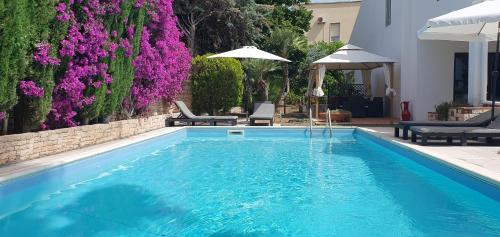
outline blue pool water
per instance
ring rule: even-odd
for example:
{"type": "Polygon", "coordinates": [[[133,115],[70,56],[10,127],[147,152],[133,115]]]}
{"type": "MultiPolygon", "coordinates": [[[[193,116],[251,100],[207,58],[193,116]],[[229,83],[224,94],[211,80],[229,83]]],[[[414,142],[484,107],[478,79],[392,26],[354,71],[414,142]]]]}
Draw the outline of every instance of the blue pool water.
{"type": "Polygon", "coordinates": [[[225,129],[187,129],[81,161],[4,183],[0,183],[0,236],[316,236],[500,236],[500,189],[496,187],[426,158],[376,139],[360,131],[350,130],[335,130],[333,139],[322,131],[317,131],[311,140],[303,129],[247,129],[244,136],[227,136],[225,129]]]}

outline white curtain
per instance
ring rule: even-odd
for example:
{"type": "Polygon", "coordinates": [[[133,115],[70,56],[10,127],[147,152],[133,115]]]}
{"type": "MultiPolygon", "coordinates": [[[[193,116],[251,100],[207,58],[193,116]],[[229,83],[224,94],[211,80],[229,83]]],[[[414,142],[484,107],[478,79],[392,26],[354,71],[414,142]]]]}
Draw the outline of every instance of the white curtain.
{"type": "Polygon", "coordinates": [[[386,89],[386,96],[395,95],[396,95],[396,91],[392,88],[391,81],[393,74],[393,64],[391,63],[385,63],[383,64],[384,70],[385,81],[386,89]]]}
{"type": "Polygon", "coordinates": [[[316,84],[316,88],[314,88],[313,92],[313,96],[320,97],[321,97],[325,95],[323,89],[322,91],[322,86],[326,72],[326,66],[323,64],[319,66],[318,77],[318,83],[316,84]]]}
{"type": "Polygon", "coordinates": [[[365,92],[368,97],[370,97],[372,96],[371,85],[371,70],[361,70],[362,74],[362,78],[365,92]]]}
{"type": "Polygon", "coordinates": [[[312,92],[314,88],[313,87],[315,78],[316,70],[314,69],[310,69],[309,73],[308,88],[306,94],[306,96],[312,96],[312,92]]]}

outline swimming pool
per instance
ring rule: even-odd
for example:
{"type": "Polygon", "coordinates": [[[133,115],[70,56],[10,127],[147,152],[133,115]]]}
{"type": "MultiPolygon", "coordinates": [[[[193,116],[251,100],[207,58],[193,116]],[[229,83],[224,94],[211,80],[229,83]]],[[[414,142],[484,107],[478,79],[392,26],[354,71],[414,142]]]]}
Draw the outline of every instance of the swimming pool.
{"type": "Polygon", "coordinates": [[[0,236],[458,236],[500,236],[500,188],[415,153],[396,146],[355,129],[336,129],[332,139],[325,130],[315,130],[312,140],[305,129],[276,129],[246,128],[243,135],[228,135],[227,128],[187,128],[174,133],[162,136],[73,163],[0,184],[0,236]]]}

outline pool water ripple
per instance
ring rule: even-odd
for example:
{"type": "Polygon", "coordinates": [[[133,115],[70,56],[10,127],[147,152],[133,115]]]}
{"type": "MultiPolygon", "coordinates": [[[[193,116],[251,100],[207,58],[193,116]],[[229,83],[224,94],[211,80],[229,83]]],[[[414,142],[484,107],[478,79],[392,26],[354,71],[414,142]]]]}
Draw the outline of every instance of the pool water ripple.
{"type": "Polygon", "coordinates": [[[40,180],[33,176],[33,183],[17,190],[1,192],[8,184],[0,187],[0,209],[6,212],[0,220],[0,236],[242,236],[495,236],[500,236],[500,205],[498,201],[417,163],[387,146],[377,144],[364,135],[352,131],[336,132],[334,138],[320,137],[310,139],[306,137],[281,135],[253,134],[243,137],[229,139],[225,136],[192,130],[183,138],[166,140],[162,137],[133,148],[118,150],[100,157],[107,162],[94,159],[59,168],[48,179],[40,180]],[[82,171],[82,163],[89,167],[82,171]]]}

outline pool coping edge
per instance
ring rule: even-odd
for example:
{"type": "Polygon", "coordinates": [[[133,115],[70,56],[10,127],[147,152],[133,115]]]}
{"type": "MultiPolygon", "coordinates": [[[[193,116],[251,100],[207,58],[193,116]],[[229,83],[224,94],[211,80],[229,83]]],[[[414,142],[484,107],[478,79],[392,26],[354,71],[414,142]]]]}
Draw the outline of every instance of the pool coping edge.
{"type": "Polygon", "coordinates": [[[134,144],[161,136],[177,132],[185,129],[187,127],[168,127],[166,128],[162,128],[125,138],[111,141],[103,143],[80,148],[73,150],[30,160],[21,161],[17,163],[10,164],[0,167],[0,184],[19,178],[38,173],[48,169],[68,164],[92,157],[101,154],[125,147],[134,144]]]}
{"type": "Polygon", "coordinates": [[[382,139],[390,144],[397,146],[400,148],[416,153],[424,157],[448,166],[463,172],[474,177],[484,181],[499,188],[500,188],[500,175],[497,174],[479,166],[463,161],[459,159],[451,159],[444,157],[437,156],[421,150],[415,149],[417,148],[410,146],[413,145],[392,139],[378,132],[368,128],[357,127],[356,130],[360,131],[364,134],[377,138],[382,139]]]}

